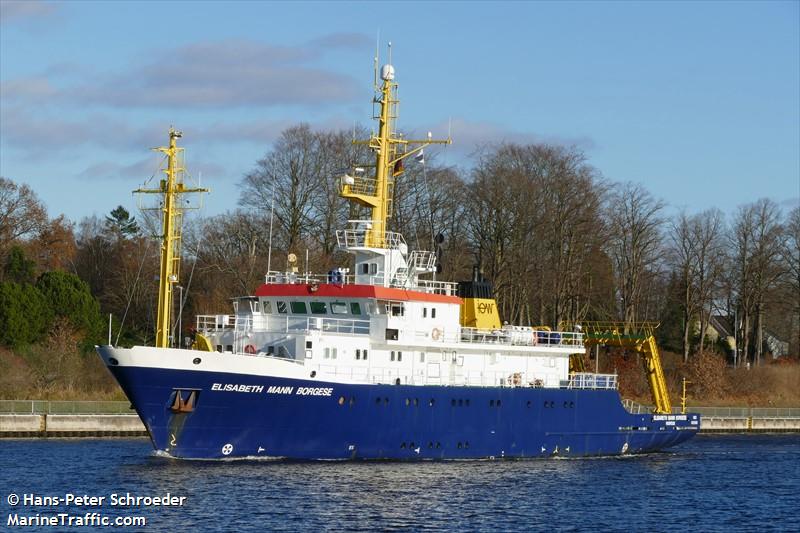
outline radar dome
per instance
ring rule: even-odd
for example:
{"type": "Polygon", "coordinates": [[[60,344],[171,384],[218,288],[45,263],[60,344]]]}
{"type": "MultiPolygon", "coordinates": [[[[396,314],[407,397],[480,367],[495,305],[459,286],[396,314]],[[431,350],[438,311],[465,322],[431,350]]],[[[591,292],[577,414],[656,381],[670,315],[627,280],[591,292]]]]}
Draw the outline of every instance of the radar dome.
{"type": "Polygon", "coordinates": [[[395,71],[393,65],[387,64],[382,67],[381,72],[381,78],[384,80],[393,80],[395,76],[395,71]]]}

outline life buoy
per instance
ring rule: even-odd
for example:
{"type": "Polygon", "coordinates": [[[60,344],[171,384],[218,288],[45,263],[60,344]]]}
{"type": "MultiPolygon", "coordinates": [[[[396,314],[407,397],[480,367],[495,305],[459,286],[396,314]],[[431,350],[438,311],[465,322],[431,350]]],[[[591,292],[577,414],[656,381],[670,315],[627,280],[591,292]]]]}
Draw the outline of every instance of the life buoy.
{"type": "Polygon", "coordinates": [[[249,354],[251,354],[251,355],[256,353],[256,349],[255,346],[248,344],[247,346],[246,344],[244,351],[249,354]]]}
{"type": "Polygon", "coordinates": [[[433,328],[432,332],[431,333],[431,339],[435,341],[440,339],[442,331],[438,328],[433,328]]]}

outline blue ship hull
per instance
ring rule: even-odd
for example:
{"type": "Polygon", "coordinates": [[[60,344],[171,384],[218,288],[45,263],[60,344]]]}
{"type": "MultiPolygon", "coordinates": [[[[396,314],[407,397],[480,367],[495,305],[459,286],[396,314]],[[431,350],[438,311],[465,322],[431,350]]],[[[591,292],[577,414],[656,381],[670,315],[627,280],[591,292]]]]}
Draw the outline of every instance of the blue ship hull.
{"type": "Polygon", "coordinates": [[[598,390],[377,385],[346,384],[198,371],[112,365],[111,370],[149,430],[154,448],[177,458],[282,457],[296,459],[396,459],[400,460],[595,456],[653,452],[678,444],[694,436],[699,428],[699,415],[632,415],[624,409],[616,390],[598,390]],[[186,398],[193,390],[195,395],[191,412],[173,412],[176,393],[186,398]]]}

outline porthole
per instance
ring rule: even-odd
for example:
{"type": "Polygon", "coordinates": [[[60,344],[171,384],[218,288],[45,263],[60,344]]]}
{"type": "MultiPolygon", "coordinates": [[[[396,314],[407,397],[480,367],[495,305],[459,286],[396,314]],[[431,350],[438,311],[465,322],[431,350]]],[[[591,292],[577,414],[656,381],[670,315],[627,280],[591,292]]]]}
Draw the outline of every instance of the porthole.
{"type": "Polygon", "coordinates": [[[499,407],[501,406],[501,401],[499,398],[496,402],[496,406],[499,407]]]}
{"type": "Polygon", "coordinates": [[[429,406],[433,407],[435,403],[435,401],[432,397],[429,401],[429,406]]]}
{"type": "Polygon", "coordinates": [[[527,408],[530,408],[531,406],[531,401],[529,401],[531,400],[527,401],[527,408]]]}
{"type": "Polygon", "coordinates": [[[563,403],[563,407],[566,408],[567,408],[569,404],[567,403],[569,402],[565,401],[563,403]]]}
{"type": "Polygon", "coordinates": [[[458,406],[463,406],[463,399],[459,399],[458,402],[458,406]]]}
{"type": "Polygon", "coordinates": [[[457,448],[460,449],[462,449],[462,443],[460,442],[457,443],[457,448]]]}
{"type": "Polygon", "coordinates": [[[316,372],[314,369],[312,372],[311,370],[310,377],[312,378],[316,377],[316,372]]]}
{"type": "Polygon", "coordinates": [[[467,441],[465,441],[464,446],[465,448],[469,448],[469,442],[467,441]]]}
{"type": "Polygon", "coordinates": [[[344,405],[345,401],[345,397],[344,396],[340,396],[338,400],[338,404],[340,405],[344,405]]]}
{"type": "Polygon", "coordinates": [[[375,399],[377,400],[375,401],[376,405],[380,405],[381,403],[381,398],[379,397],[375,399]]]}
{"type": "Polygon", "coordinates": [[[439,442],[436,443],[436,448],[439,449],[441,448],[441,443],[439,442]]]}
{"type": "Polygon", "coordinates": [[[412,442],[409,444],[409,448],[412,449],[416,448],[415,444],[416,443],[412,442]]]}
{"type": "Polygon", "coordinates": [[[456,405],[456,399],[452,399],[451,402],[451,406],[455,407],[456,405]]]}
{"type": "Polygon", "coordinates": [[[406,398],[405,401],[405,405],[408,406],[410,405],[410,401],[409,398],[406,398]]]}
{"type": "Polygon", "coordinates": [[[388,405],[389,403],[389,399],[390,398],[386,397],[384,399],[384,405],[388,405]]]}
{"type": "Polygon", "coordinates": [[[574,408],[574,402],[572,401],[569,402],[569,407],[572,408],[574,408]]]}
{"type": "Polygon", "coordinates": [[[418,407],[419,403],[419,399],[415,398],[414,401],[414,406],[417,407],[418,407]]]}
{"type": "Polygon", "coordinates": [[[113,366],[117,366],[119,364],[118,360],[112,357],[108,359],[109,363],[109,364],[113,366]]]}
{"type": "Polygon", "coordinates": [[[193,364],[198,365],[201,363],[201,358],[198,357],[193,359],[193,364]]]}
{"type": "Polygon", "coordinates": [[[402,443],[401,443],[400,447],[401,449],[405,449],[406,447],[406,443],[404,442],[402,443]]]}
{"type": "Polygon", "coordinates": [[[350,397],[349,401],[349,405],[352,407],[355,403],[355,397],[350,397]]]}
{"type": "Polygon", "coordinates": [[[465,405],[468,406],[470,405],[470,399],[466,399],[465,401],[465,405]]]}
{"type": "Polygon", "coordinates": [[[431,441],[429,441],[428,446],[429,449],[432,449],[434,446],[433,442],[431,441]]]}
{"type": "Polygon", "coordinates": [[[495,403],[493,399],[489,401],[489,406],[492,407],[494,406],[494,402],[495,403]]]}

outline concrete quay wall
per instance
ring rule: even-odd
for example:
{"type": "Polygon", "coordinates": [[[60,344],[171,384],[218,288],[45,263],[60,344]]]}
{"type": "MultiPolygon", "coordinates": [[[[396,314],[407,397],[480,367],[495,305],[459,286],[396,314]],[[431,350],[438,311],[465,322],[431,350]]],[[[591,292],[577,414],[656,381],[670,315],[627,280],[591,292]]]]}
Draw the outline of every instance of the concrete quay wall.
{"type": "Polygon", "coordinates": [[[0,438],[17,437],[86,437],[109,436],[147,436],[147,431],[137,414],[100,414],[96,415],[88,414],[0,414],[0,438]]]}
{"type": "MultiPolygon", "coordinates": [[[[0,414],[0,438],[19,437],[87,437],[110,436],[147,436],[147,430],[137,415],[133,414],[0,414]]],[[[777,433],[800,432],[800,417],[716,416],[701,416],[700,433],[777,433]]]]}
{"type": "Polygon", "coordinates": [[[721,416],[701,416],[700,433],[747,433],[751,432],[760,433],[779,433],[800,432],[800,418],[796,417],[721,416]]]}

